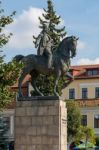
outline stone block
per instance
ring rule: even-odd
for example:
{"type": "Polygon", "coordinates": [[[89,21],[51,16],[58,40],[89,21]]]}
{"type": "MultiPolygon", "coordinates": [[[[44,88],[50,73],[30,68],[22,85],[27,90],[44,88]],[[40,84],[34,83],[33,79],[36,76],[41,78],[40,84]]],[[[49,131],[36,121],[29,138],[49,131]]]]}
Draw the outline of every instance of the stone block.
{"type": "Polygon", "coordinates": [[[53,117],[54,125],[57,125],[58,127],[59,123],[59,116],[57,115],[53,117]]]}
{"type": "Polygon", "coordinates": [[[26,115],[29,116],[37,116],[38,114],[38,107],[27,107],[26,110],[26,115]]]}
{"type": "Polygon", "coordinates": [[[53,137],[52,140],[52,144],[54,145],[58,145],[59,143],[59,138],[57,137],[53,137]]]}
{"type": "Polygon", "coordinates": [[[31,138],[32,142],[33,143],[31,144],[38,145],[42,144],[41,139],[43,138],[40,136],[33,136],[31,138]]]}
{"type": "Polygon", "coordinates": [[[17,102],[16,105],[16,107],[22,107],[22,102],[17,102]]]}
{"type": "Polygon", "coordinates": [[[53,116],[45,116],[43,117],[42,118],[42,124],[45,125],[50,125],[54,124],[53,116]]]}
{"type": "Polygon", "coordinates": [[[48,109],[48,115],[58,115],[59,113],[59,108],[57,107],[49,106],[48,109]]]}
{"type": "Polygon", "coordinates": [[[32,107],[33,102],[31,101],[23,101],[21,105],[23,107],[32,107]]]}
{"type": "Polygon", "coordinates": [[[42,126],[41,129],[41,137],[43,135],[47,135],[48,129],[48,127],[46,126],[42,126]]]}
{"type": "Polygon", "coordinates": [[[39,135],[41,135],[41,126],[37,126],[36,133],[37,133],[37,137],[39,135]]]}
{"type": "Polygon", "coordinates": [[[48,136],[42,136],[41,143],[45,145],[48,144],[49,140],[48,142],[49,139],[48,136]]]}
{"type": "Polygon", "coordinates": [[[46,107],[41,107],[43,106],[39,107],[38,111],[38,115],[41,116],[46,116],[48,113],[48,108],[46,107]]]}
{"type": "Polygon", "coordinates": [[[21,120],[20,125],[23,126],[27,126],[25,127],[32,125],[32,117],[21,117],[21,120]]]}
{"type": "Polygon", "coordinates": [[[27,146],[25,145],[21,145],[19,150],[27,150],[27,146]]]}
{"type": "Polygon", "coordinates": [[[48,126],[48,135],[55,136],[59,136],[59,127],[54,125],[52,126],[48,126]]]}
{"type": "MultiPolygon", "coordinates": [[[[52,150],[59,150],[59,145],[53,145],[52,150]]],[[[60,149],[63,150],[67,150],[65,149],[60,149]]]]}
{"type": "Polygon", "coordinates": [[[34,145],[28,145],[27,148],[27,150],[36,150],[36,146],[34,145]]]}
{"type": "Polygon", "coordinates": [[[42,148],[42,144],[40,145],[38,145],[40,144],[36,145],[36,150],[44,150],[42,148]]]}
{"type": "Polygon", "coordinates": [[[15,129],[15,134],[18,135],[25,135],[25,133],[27,130],[27,128],[26,127],[22,127],[18,126],[20,127],[16,126],[15,129]]]}
{"type": "Polygon", "coordinates": [[[36,117],[36,125],[42,125],[43,123],[42,117],[36,117]]]}
{"type": "Polygon", "coordinates": [[[15,111],[15,116],[25,116],[26,115],[26,111],[24,107],[17,107],[15,111]]]}
{"type": "MultiPolygon", "coordinates": [[[[21,150],[21,145],[15,145],[15,150],[21,150]]],[[[26,150],[25,148],[24,150],[26,150]]]]}
{"type": "Polygon", "coordinates": [[[35,126],[29,126],[26,131],[26,135],[36,136],[37,133],[36,128],[35,126]]]}
{"type": "Polygon", "coordinates": [[[19,125],[20,127],[21,117],[15,117],[15,124],[18,128],[19,125]]]}

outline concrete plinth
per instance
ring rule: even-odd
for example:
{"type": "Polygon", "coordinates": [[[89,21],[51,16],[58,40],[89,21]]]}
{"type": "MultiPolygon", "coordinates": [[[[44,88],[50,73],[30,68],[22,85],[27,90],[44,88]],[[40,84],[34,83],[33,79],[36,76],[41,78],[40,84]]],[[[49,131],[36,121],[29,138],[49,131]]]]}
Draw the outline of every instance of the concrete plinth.
{"type": "Polygon", "coordinates": [[[19,101],[16,103],[15,118],[15,150],[67,150],[67,114],[66,109],[65,102],[61,100],[50,100],[50,98],[49,96],[49,100],[41,100],[35,99],[35,100],[28,98],[24,98],[24,101],[19,101]]]}

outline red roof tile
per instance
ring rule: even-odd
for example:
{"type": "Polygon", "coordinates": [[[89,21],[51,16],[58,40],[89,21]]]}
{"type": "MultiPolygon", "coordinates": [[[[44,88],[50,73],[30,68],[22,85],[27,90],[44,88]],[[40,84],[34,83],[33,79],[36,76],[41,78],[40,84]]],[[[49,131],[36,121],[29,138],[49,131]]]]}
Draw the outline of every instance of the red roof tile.
{"type": "Polygon", "coordinates": [[[83,65],[75,66],[71,66],[71,70],[74,71],[75,71],[75,70],[79,72],[74,76],[77,78],[81,78],[79,79],[83,78],[81,79],[86,78],[97,78],[98,77],[99,79],[99,75],[90,76],[86,76],[85,74],[87,70],[94,69],[99,69],[99,64],[94,64],[96,65],[83,65]]]}
{"type": "Polygon", "coordinates": [[[81,70],[84,69],[93,69],[91,68],[95,69],[93,68],[99,68],[99,64],[94,64],[96,65],[83,65],[75,66],[71,66],[71,69],[81,70]]]}

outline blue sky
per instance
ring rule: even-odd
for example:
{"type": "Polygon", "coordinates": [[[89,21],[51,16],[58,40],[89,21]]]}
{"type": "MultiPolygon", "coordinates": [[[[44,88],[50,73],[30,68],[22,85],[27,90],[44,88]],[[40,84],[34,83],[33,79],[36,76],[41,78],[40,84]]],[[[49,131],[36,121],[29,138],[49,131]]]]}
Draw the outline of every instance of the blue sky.
{"type": "MultiPolygon", "coordinates": [[[[77,50],[77,56],[72,60],[72,65],[87,64],[93,64],[98,63],[99,65],[99,0],[53,0],[55,10],[56,10],[57,14],[61,16],[62,20],[62,24],[65,25],[68,35],[74,35],[79,37],[79,40],[77,50]]],[[[6,28],[5,32],[12,32],[13,36],[10,41],[6,46],[4,49],[4,53],[6,54],[6,58],[7,62],[9,60],[17,54],[21,54],[26,55],[32,53],[36,53],[36,51],[32,43],[32,36],[33,34],[38,35],[40,31],[38,27],[39,25],[38,16],[41,16],[42,12],[42,9],[47,7],[47,0],[26,0],[22,1],[14,0],[3,0],[2,3],[3,8],[5,9],[5,13],[9,14],[14,10],[18,11],[17,12],[14,23],[6,28]]]]}

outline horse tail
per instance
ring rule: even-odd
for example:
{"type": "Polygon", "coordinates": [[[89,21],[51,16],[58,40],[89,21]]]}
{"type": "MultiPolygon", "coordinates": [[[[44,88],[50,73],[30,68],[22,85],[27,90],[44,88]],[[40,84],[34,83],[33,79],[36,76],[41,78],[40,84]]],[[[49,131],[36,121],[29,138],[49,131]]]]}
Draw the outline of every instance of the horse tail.
{"type": "Polygon", "coordinates": [[[15,60],[17,62],[19,62],[25,57],[22,55],[17,55],[12,59],[15,60]]]}

